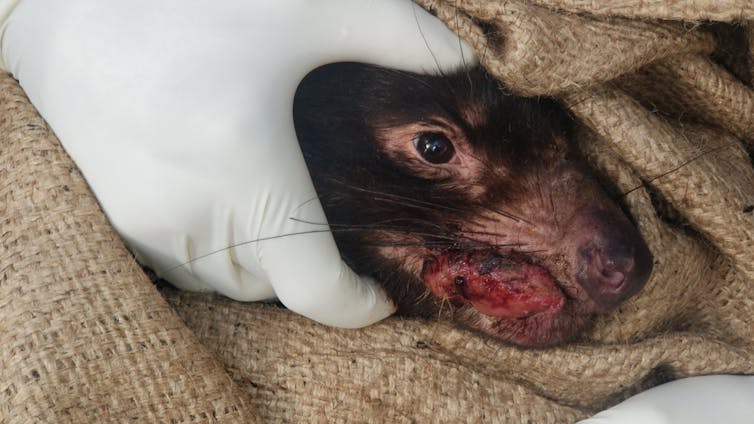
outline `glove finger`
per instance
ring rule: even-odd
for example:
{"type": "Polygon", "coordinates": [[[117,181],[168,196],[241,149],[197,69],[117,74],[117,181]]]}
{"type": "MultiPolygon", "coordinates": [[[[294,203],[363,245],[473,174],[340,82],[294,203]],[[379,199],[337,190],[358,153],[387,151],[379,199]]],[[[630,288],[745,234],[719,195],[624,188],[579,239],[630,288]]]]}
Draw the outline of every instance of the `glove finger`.
{"type": "Polygon", "coordinates": [[[264,276],[246,269],[238,262],[232,253],[233,249],[228,249],[194,261],[191,265],[191,271],[199,280],[220,294],[241,301],[259,301],[275,299],[276,295],[270,283],[264,276]]]}
{"type": "Polygon", "coordinates": [[[256,251],[250,246],[231,247],[234,243],[225,229],[232,228],[230,214],[216,213],[209,231],[198,231],[193,233],[203,236],[194,239],[185,236],[181,242],[174,246],[173,255],[181,259],[180,265],[172,267],[162,273],[161,277],[173,283],[182,289],[198,291],[215,291],[223,295],[239,301],[258,301],[275,299],[276,295],[264,272],[253,257],[256,251]]]}
{"type": "Polygon", "coordinates": [[[294,241],[287,238],[276,238],[258,243],[258,255],[281,302],[295,312],[327,325],[345,328],[357,328],[372,324],[392,314],[395,310],[395,305],[372,279],[357,276],[341,259],[330,233],[297,234],[294,241]]]}
{"type": "Polygon", "coordinates": [[[751,401],[754,396],[754,376],[713,375],[700,377],[687,378],[662,385],[641,393],[580,423],[585,424],[621,424],[640,423],[653,424],[684,423],[689,424],[718,422],[723,423],[750,423],[754,413],[754,405],[751,401]]]}

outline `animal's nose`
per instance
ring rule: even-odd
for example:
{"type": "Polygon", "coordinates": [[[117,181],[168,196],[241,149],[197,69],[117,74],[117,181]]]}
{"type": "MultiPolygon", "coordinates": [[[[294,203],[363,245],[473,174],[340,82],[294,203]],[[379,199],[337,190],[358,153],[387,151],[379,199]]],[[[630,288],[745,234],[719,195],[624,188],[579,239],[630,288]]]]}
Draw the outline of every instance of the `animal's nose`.
{"type": "Polygon", "coordinates": [[[582,264],[581,270],[578,275],[579,282],[593,300],[601,306],[609,309],[614,307],[636,292],[640,288],[633,274],[636,263],[632,249],[625,245],[599,247],[593,243],[581,248],[579,253],[582,264]]]}
{"type": "Polygon", "coordinates": [[[648,248],[636,229],[624,217],[606,212],[596,212],[586,215],[581,231],[584,236],[576,254],[576,278],[578,282],[596,304],[607,310],[614,308],[639,291],[644,285],[652,270],[652,256],[648,248]]]}

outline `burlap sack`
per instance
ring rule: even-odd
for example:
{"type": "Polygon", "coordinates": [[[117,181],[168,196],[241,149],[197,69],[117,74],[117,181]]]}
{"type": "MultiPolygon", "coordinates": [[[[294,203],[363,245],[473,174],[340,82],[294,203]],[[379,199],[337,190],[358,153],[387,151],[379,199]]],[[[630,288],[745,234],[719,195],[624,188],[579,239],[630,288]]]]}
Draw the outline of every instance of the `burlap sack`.
{"type": "Polygon", "coordinates": [[[109,225],[76,168],[12,78],[2,74],[0,90],[0,422],[95,422],[115,420],[182,422],[230,418],[250,422],[249,401],[224,371],[222,365],[207,351],[162,298],[109,225]]]}
{"type": "Polygon", "coordinates": [[[559,96],[582,122],[579,143],[617,198],[629,209],[656,257],[655,271],[644,291],[601,321],[579,342],[549,350],[520,350],[437,322],[392,318],[362,331],[326,328],[272,305],[243,304],[211,296],[162,289],[171,311],[112,233],[76,170],[12,80],[3,77],[0,98],[0,240],[0,422],[73,422],[135,419],[151,421],[251,421],[252,415],[264,422],[574,422],[648,387],[673,378],[714,373],[754,373],[754,173],[751,156],[754,146],[754,95],[752,91],[754,25],[672,23],[666,20],[754,19],[751,3],[744,0],[624,1],[538,0],[533,2],[421,1],[478,50],[482,63],[517,93],[559,96]]]}

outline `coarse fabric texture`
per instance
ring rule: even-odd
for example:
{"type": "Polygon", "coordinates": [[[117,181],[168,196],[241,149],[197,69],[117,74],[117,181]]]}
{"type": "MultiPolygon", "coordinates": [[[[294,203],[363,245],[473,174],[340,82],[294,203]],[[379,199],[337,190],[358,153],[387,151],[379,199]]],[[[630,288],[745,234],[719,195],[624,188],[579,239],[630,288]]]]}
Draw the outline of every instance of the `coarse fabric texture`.
{"type": "Polygon", "coordinates": [[[214,356],[206,350],[165,301],[113,231],[74,164],[13,79],[4,74],[0,80],[0,278],[0,422],[70,422],[79,423],[108,421],[179,422],[231,419],[251,423],[248,396],[237,387],[214,356]]]}
{"type": "Polygon", "coordinates": [[[491,2],[480,0],[419,0],[471,44],[485,65],[510,91],[527,95],[552,95],[562,100],[582,123],[577,137],[588,158],[636,221],[657,260],[648,286],[620,309],[604,317],[579,342],[548,350],[520,350],[438,322],[395,317],[363,330],[329,329],[273,305],[239,303],[217,297],[162,289],[163,300],[113,234],[76,169],[10,77],[0,81],[0,381],[0,422],[81,422],[106,420],[272,422],[433,422],[568,423],[583,418],[653,385],[675,378],[716,373],[754,374],[754,90],[754,10],[748,0],[611,1],[549,0],[491,2]]]}

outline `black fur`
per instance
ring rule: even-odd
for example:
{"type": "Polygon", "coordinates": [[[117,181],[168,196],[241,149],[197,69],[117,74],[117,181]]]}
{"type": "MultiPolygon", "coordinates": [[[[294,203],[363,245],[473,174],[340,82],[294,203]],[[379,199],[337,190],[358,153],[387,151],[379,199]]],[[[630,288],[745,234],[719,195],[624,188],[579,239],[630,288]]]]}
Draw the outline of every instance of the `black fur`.
{"type": "Polygon", "coordinates": [[[337,243],[348,264],[359,273],[372,275],[384,284],[402,311],[427,315],[434,312],[436,301],[428,297],[422,283],[374,253],[378,246],[396,242],[379,237],[382,232],[418,237],[424,245],[439,248],[451,248],[475,243],[472,237],[457,232],[460,223],[491,204],[509,196],[525,195],[516,191],[514,182],[496,177],[498,190],[490,190],[484,198],[470,199],[467,188],[448,177],[430,178],[418,175],[409,162],[392,160],[380,147],[376,135],[380,129],[441,117],[455,124],[489,165],[491,174],[498,168],[506,168],[512,180],[543,164],[549,150],[559,154],[573,154],[571,147],[556,144],[554,139],[567,133],[572,125],[568,114],[553,100],[541,98],[523,98],[505,94],[499,84],[478,67],[452,75],[426,76],[355,63],[340,63],[319,68],[308,75],[301,83],[294,102],[294,119],[300,143],[337,243]],[[475,115],[473,120],[468,119],[469,110],[475,115]]]}

